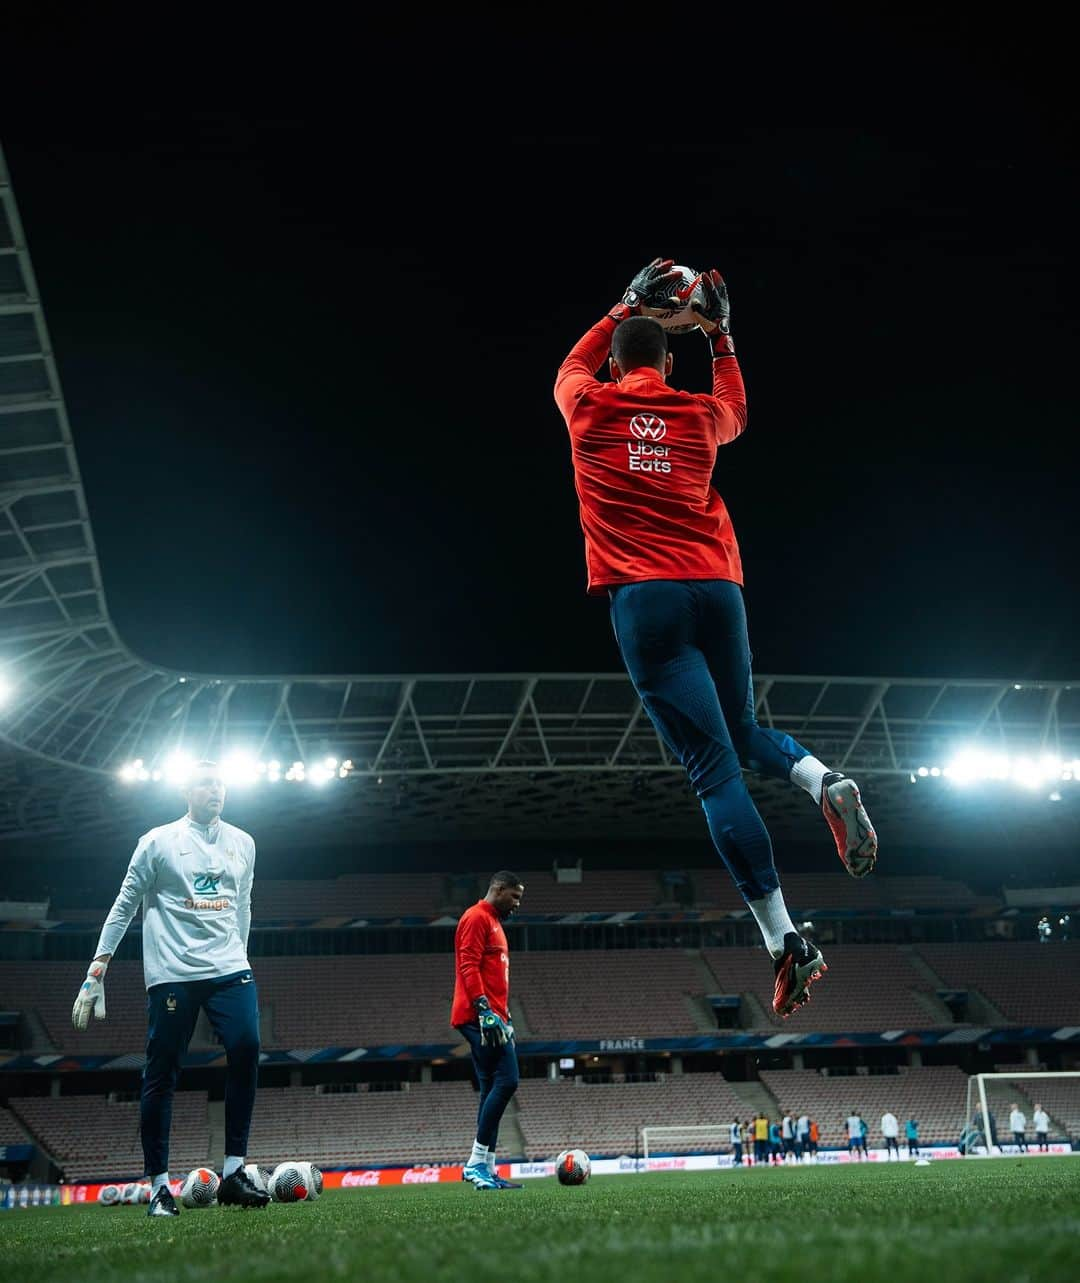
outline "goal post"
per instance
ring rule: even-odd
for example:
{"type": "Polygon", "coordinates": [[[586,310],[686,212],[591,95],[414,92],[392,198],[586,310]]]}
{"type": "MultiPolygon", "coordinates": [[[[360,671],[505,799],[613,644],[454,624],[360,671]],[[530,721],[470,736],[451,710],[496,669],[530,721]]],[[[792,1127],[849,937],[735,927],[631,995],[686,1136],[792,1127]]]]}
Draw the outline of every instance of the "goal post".
{"type": "Polygon", "coordinates": [[[1016,1073],[1000,1072],[975,1074],[968,1077],[964,1119],[960,1138],[965,1158],[978,1156],[971,1151],[980,1143],[988,1156],[1000,1145],[995,1139],[995,1133],[991,1125],[991,1110],[987,1096],[987,1085],[994,1082],[1007,1083],[1019,1083],[1029,1080],[1053,1080],[1080,1079],[1080,1071],[1057,1071],[1025,1072],[1021,1071],[1016,1073]]]}
{"type": "Polygon", "coordinates": [[[716,1152],[730,1147],[730,1124],[672,1126],[668,1125],[642,1126],[640,1130],[642,1159],[645,1164],[658,1153],[670,1152],[671,1147],[693,1145],[695,1152],[716,1152]]]}

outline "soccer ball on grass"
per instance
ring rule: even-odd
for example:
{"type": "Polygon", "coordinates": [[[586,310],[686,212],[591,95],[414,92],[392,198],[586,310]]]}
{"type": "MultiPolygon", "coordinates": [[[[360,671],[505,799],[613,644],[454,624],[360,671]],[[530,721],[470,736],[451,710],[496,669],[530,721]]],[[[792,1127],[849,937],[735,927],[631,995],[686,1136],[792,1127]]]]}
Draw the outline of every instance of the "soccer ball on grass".
{"type": "Polygon", "coordinates": [[[580,1149],[570,1149],[561,1152],[555,1160],[556,1174],[560,1184],[570,1186],[582,1185],[587,1181],[591,1173],[591,1162],[587,1153],[580,1149]]]}
{"type": "Polygon", "coordinates": [[[253,1163],[245,1164],[245,1172],[256,1188],[263,1192],[270,1193],[270,1179],[274,1169],[253,1163]]]}
{"type": "Polygon", "coordinates": [[[319,1198],[323,1190],[323,1176],[320,1168],[308,1161],[304,1161],[298,1164],[306,1179],[308,1190],[308,1201],[319,1198]]]}
{"type": "Polygon", "coordinates": [[[220,1183],[220,1179],[216,1173],[209,1168],[201,1167],[192,1170],[183,1181],[180,1193],[181,1204],[186,1208],[200,1208],[209,1206],[215,1201],[220,1183]]]}
{"type": "Polygon", "coordinates": [[[268,1182],[270,1195],[275,1202],[288,1203],[303,1201],[313,1197],[314,1181],[309,1164],[290,1160],[279,1164],[273,1171],[268,1182]]]}

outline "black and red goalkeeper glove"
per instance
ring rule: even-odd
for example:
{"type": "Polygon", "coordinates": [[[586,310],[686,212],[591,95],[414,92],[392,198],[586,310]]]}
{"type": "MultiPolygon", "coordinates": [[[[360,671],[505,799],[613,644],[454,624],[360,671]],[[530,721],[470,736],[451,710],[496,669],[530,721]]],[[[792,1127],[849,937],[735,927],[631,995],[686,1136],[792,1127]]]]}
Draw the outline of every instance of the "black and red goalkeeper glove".
{"type": "Polygon", "coordinates": [[[700,282],[702,300],[691,305],[700,320],[702,329],[706,334],[714,357],[734,355],[734,347],[730,332],[730,305],[726,285],[719,271],[712,269],[701,273],[700,282]]]}
{"type": "Polygon", "coordinates": [[[623,298],[607,315],[620,322],[630,316],[648,314],[647,309],[668,310],[678,305],[677,289],[684,284],[681,272],[674,270],[674,260],[657,257],[638,272],[625,292],[623,298]]]}

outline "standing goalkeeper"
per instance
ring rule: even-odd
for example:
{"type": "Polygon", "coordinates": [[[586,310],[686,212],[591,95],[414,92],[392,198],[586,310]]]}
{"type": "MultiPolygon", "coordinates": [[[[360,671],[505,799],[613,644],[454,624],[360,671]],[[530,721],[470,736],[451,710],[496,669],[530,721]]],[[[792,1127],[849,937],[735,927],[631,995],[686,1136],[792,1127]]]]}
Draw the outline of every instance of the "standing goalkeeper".
{"type": "Polygon", "coordinates": [[[139,840],[118,895],[102,929],[96,953],[73,1006],[72,1018],[75,1029],[86,1030],[90,1017],[105,1019],[104,977],[108,965],[141,902],[143,910],[143,958],[149,1027],[142,1087],[140,1121],[146,1171],[152,1182],[149,1216],[172,1216],[180,1214],[169,1188],[168,1153],[173,1098],[180,1070],[201,1007],[224,1046],[228,1064],[225,1103],[225,1161],[217,1198],[222,1205],[264,1207],[270,1196],[255,1186],[243,1167],[256,1089],[260,1042],[256,987],[247,957],[255,850],[252,836],[220,819],[227,789],[215,763],[198,762],[185,792],[189,810],[183,818],[148,832],[139,840]]]}
{"type": "Polygon", "coordinates": [[[630,677],[657,732],[684,766],[703,807],[713,842],[757,922],[774,962],[774,1011],[785,1017],[809,1000],[809,985],[826,970],[820,951],[797,931],[786,909],[767,831],[743,781],[743,768],[802,786],[822,809],[846,870],[857,878],[871,872],[878,843],[853,780],[827,768],[791,737],[759,726],[756,720],[739,550],[726,505],[710,483],[719,447],[735,440],[746,425],[746,395],[730,332],[730,310],[725,282],[715,269],[700,276],[703,300],[695,309],[712,355],[712,394],[676,391],[667,385],[673,364],[664,329],[648,314],[682,307],[688,294],[672,261],[656,259],[637,274],[621,301],[579,340],[559,368],[554,396],[569,429],[588,572],[588,592],[608,595],[614,633],[630,677]],[[601,382],[594,376],[606,358],[613,382],[601,382]]]}
{"type": "Polygon", "coordinates": [[[518,1085],[519,1075],[513,1028],[509,1013],[509,960],[507,939],[502,923],[519,908],[525,888],[517,875],[503,869],[492,876],[486,895],[462,914],[455,933],[455,985],[450,1024],[468,1041],[479,1086],[478,1128],[470,1157],[463,1170],[463,1178],[479,1190],[521,1188],[497,1175],[495,1155],[500,1121],[518,1085]]]}

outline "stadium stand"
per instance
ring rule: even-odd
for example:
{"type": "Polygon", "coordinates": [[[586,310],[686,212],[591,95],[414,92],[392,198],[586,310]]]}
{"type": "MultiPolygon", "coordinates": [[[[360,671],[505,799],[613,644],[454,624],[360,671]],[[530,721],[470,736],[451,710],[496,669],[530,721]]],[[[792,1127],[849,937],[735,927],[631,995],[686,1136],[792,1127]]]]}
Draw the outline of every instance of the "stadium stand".
{"type": "Polygon", "coordinates": [[[8,1145],[21,1145],[29,1143],[30,1139],[15,1117],[6,1109],[0,1107],[0,1147],[8,1145]]]}
{"type": "MultiPolygon", "coordinates": [[[[253,895],[253,919],[256,923],[327,919],[456,916],[485,892],[486,874],[477,872],[446,875],[439,873],[393,874],[351,874],[325,879],[280,879],[256,877],[253,895]]],[[[581,883],[557,882],[551,869],[521,871],[527,888],[522,910],[526,914],[552,914],[638,912],[653,908],[746,911],[725,869],[719,866],[682,871],[685,890],[677,901],[658,870],[585,870],[581,883]]],[[[793,912],[803,913],[830,909],[871,914],[912,909],[966,914],[1000,907],[1000,898],[976,895],[965,883],[936,876],[880,876],[856,883],[844,877],[838,865],[836,873],[792,873],[783,877],[784,894],[793,912]]],[[[50,919],[100,925],[110,905],[88,908],[85,902],[70,902],[61,890],[50,908],[50,919]]]]}
{"type": "MultiPolygon", "coordinates": [[[[448,1023],[453,984],[452,957],[442,953],[258,959],[255,968],[263,1013],[263,1041],[266,1048],[292,1049],[333,1045],[377,1045],[389,1043],[443,1043],[456,1039],[448,1023]]],[[[532,1036],[545,1038],[701,1033],[683,997],[706,992],[709,980],[698,959],[679,951],[626,950],[515,954],[513,965],[513,992],[532,1036]]],[[[77,1035],[70,1027],[70,1002],[86,970],[82,963],[6,964],[0,971],[0,1003],[14,1010],[35,1009],[53,1041],[50,1049],[101,1055],[140,1050],[145,1042],[145,1000],[140,962],[117,962],[108,971],[109,1020],[77,1035]]]]}
{"type": "MultiPolygon", "coordinates": [[[[136,1179],[143,1173],[143,1158],[139,1135],[139,1105],[137,1101],[115,1102],[101,1096],[64,1096],[56,1097],[13,1097],[9,1102],[12,1112],[40,1145],[54,1157],[68,1181],[88,1179],[99,1176],[121,1179],[136,1179]]],[[[170,1150],[170,1170],[183,1173],[200,1164],[221,1162],[210,1154],[207,1093],[180,1090],[174,1100],[170,1150]]]]}
{"type": "MultiPolygon", "coordinates": [[[[910,948],[890,945],[842,945],[824,949],[829,970],[821,982],[811,988],[811,1003],[797,1014],[798,1031],[835,1032],[908,1028],[929,1028],[953,1023],[944,1004],[935,1004],[930,983],[912,964],[910,948]]],[[[716,979],[716,993],[751,995],[751,1005],[759,1014],[752,1026],[762,1027],[760,1013],[764,1013],[765,1027],[780,1026],[796,1028],[772,1012],[772,966],[763,948],[704,949],[705,958],[716,979]]]]}
{"type": "Polygon", "coordinates": [[[253,894],[253,919],[258,920],[282,920],[330,917],[365,917],[432,916],[447,907],[446,878],[441,874],[418,873],[414,874],[358,874],[318,880],[256,879],[253,894]]]}
{"type": "MultiPolygon", "coordinates": [[[[771,1011],[772,969],[764,950],[753,948],[598,950],[515,952],[512,962],[512,1005],[521,1041],[565,1038],[694,1036],[714,1029],[705,999],[709,993],[744,996],[744,1028],[806,1032],[855,1032],[952,1026],[952,1015],[935,991],[934,974],[945,987],[982,991],[1011,1022],[1060,1026],[1076,1022],[1075,983],[1080,944],[1037,945],[999,942],[973,945],[838,945],[825,950],[830,970],[795,1023],[782,1022],[771,1011]],[[925,958],[932,971],[916,965],[925,958]]],[[[330,1046],[445,1043],[456,1039],[447,1022],[453,985],[452,956],[448,953],[260,958],[256,960],[264,1048],[286,1050],[330,1046]]],[[[0,1008],[37,1013],[49,1042],[25,1049],[112,1056],[141,1050],[145,1041],[145,996],[139,962],[113,962],[108,973],[108,1020],[76,1035],[70,1024],[71,1002],[86,969],[81,962],[12,962],[0,966],[0,1008]]],[[[215,1044],[197,1034],[192,1050],[208,1050],[215,1044]]]]}
{"type": "MultiPolygon", "coordinates": [[[[792,873],[781,876],[786,903],[793,912],[804,913],[825,908],[876,914],[888,909],[939,909],[965,913],[987,902],[996,905],[1001,902],[978,896],[964,883],[932,875],[920,876],[882,876],[856,881],[846,878],[838,864],[836,873],[792,873]]],[[[695,906],[728,909],[745,909],[725,869],[718,866],[712,869],[694,870],[692,876],[696,892],[695,906]]]]}
{"type": "Polygon", "coordinates": [[[339,1045],[355,1046],[394,1043],[444,1043],[456,1038],[448,1024],[453,987],[453,958],[446,954],[391,955],[260,959],[255,968],[261,1007],[270,1017],[264,1023],[264,1046],[287,1049],[339,1045]]]}
{"type": "Polygon", "coordinates": [[[700,964],[700,956],[679,950],[591,950],[550,953],[517,953],[512,960],[512,989],[532,1036],[543,1038],[594,1038],[598,1036],[691,1036],[702,1031],[685,1000],[707,992],[707,974],[700,964]]]}
{"type": "MultiPolygon", "coordinates": [[[[475,1128],[477,1097],[471,1082],[406,1083],[401,1090],[318,1091],[312,1087],[262,1088],[258,1093],[248,1160],[270,1165],[299,1155],[324,1167],[458,1162],[475,1128]]],[[[707,1148],[728,1149],[723,1130],[733,1117],[746,1117],[747,1105],[720,1074],[668,1075],[657,1081],[591,1083],[580,1079],[523,1079],[504,1129],[502,1153],[508,1157],[514,1122],[520,1130],[528,1160],[547,1160],[564,1148],[578,1145],[594,1155],[636,1154],[642,1126],[712,1126],[716,1136],[664,1140],[661,1151],[679,1154],[707,1148]]],[[[829,1076],[810,1070],[764,1070],[760,1081],[781,1111],[805,1112],[818,1121],[823,1147],[846,1145],[845,1117],[854,1109],[867,1120],[870,1147],[881,1145],[880,1116],[888,1108],[903,1122],[915,1116],[923,1145],[958,1140],[965,1105],[967,1077],[960,1069],[950,1066],[899,1070],[899,1074],[829,1076]]],[[[135,1180],[142,1170],[137,1102],[116,1103],[100,1096],[13,1097],[10,1115],[0,1109],[0,1144],[35,1140],[56,1158],[68,1180],[104,1177],[135,1180]]],[[[221,1158],[209,1153],[208,1101],[204,1092],[180,1091],[174,1107],[170,1168],[177,1174],[221,1158]]],[[[1080,1082],[1040,1080],[1038,1095],[1051,1114],[1053,1137],[1080,1135],[1080,1082]]],[[[1007,1108],[1014,1098],[1031,1118],[1031,1094],[1003,1082],[990,1092],[999,1139],[1009,1141],[1007,1108]]]]}
{"type": "Polygon", "coordinates": [[[248,1155],[249,1161],[274,1164],[290,1156],[299,1156],[325,1167],[359,1164],[427,1163],[460,1161],[475,1131],[478,1097],[469,1081],[424,1084],[410,1083],[401,1091],[364,1091],[344,1093],[317,1093],[311,1088],[261,1089],[258,1095],[248,1155]]]}
{"type": "Polygon", "coordinates": [[[580,883],[558,883],[550,871],[520,873],[526,883],[522,911],[531,914],[543,913],[566,914],[580,912],[602,912],[637,911],[657,906],[664,901],[664,891],[658,872],[651,870],[587,870],[580,883]]]}
{"type": "Polygon", "coordinates": [[[958,1138],[964,1113],[967,1076],[955,1066],[903,1069],[896,1075],[826,1076],[812,1070],[762,1070],[760,1078],[782,1111],[805,1112],[819,1123],[822,1146],[845,1146],[847,1140],[844,1120],[853,1110],[862,1115],[868,1126],[868,1145],[881,1145],[880,1119],[885,1110],[891,1110],[902,1124],[911,1116],[918,1120],[920,1142],[954,1141],[958,1138]]]}
{"type": "MultiPolygon", "coordinates": [[[[547,1159],[570,1146],[582,1147],[592,1154],[633,1155],[639,1148],[639,1129],[644,1125],[722,1126],[746,1114],[746,1107],[723,1077],[717,1074],[672,1075],[658,1082],[602,1083],[529,1079],[521,1081],[516,1098],[520,1111],[518,1121],[526,1143],[526,1156],[531,1160],[547,1159]]],[[[702,1140],[663,1145],[666,1152],[691,1152],[702,1147],[702,1140]]],[[[721,1130],[712,1142],[717,1148],[728,1149],[721,1130]]]]}
{"type": "Polygon", "coordinates": [[[1080,941],[1056,942],[1050,946],[1024,941],[995,947],[967,944],[920,944],[917,948],[919,954],[948,987],[977,989],[1011,1022],[1026,1025],[1075,1024],[1078,1012],[1077,977],[1080,964],[1080,941]]]}
{"type": "Polygon", "coordinates": [[[107,1021],[91,1021],[86,1033],[76,1034],[71,1025],[71,1005],[86,972],[86,962],[4,962],[0,967],[0,1006],[11,1010],[36,1012],[49,1038],[49,1044],[26,1049],[37,1051],[63,1051],[92,1055],[111,1055],[143,1049],[146,1038],[146,996],[141,962],[115,962],[110,966],[107,977],[107,1021]]]}

